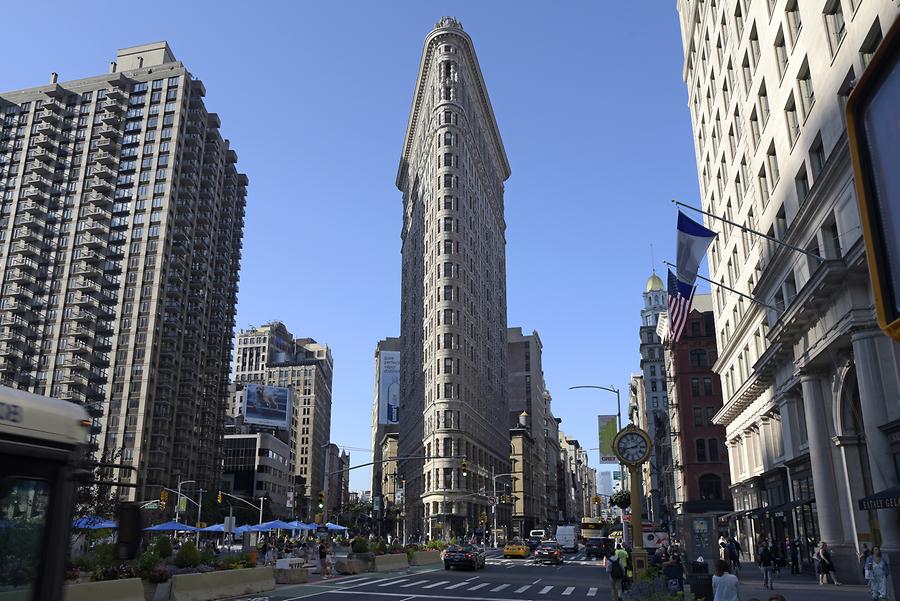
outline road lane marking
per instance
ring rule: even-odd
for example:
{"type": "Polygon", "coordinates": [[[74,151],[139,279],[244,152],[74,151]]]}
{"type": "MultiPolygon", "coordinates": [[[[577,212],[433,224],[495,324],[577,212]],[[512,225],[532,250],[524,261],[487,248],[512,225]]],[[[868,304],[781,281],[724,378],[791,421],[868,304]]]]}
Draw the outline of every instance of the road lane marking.
{"type": "Polygon", "coordinates": [[[514,592],[518,594],[523,592],[530,588],[531,588],[532,585],[525,585],[515,590],[514,592]]]}
{"type": "Polygon", "coordinates": [[[498,592],[510,586],[509,584],[502,584],[494,588],[490,589],[490,592],[498,592]]]}
{"type": "Polygon", "coordinates": [[[562,596],[566,596],[571,595],[575,588],[576,587],[568,587],[562,592],[562,596]]]}
{"type": "Polygon", "coordinates": [[[537,593],[542,595],[546,594],[554,588],[553,586],[545,586],[537,593]]]}
{"type": "Polygon", "coordinates": [[[445,587],[445,590],[452,590],[466,585],[471,583],[468,581],[461,581],[459,583],[445,587]]]}
{"type": "Polygon", "coordinates": [[[439,581],[428,585],[423,587],[425,589],[429,589],[434,588],[443,584],[446,584],[450,581],[443,580],[445,581],[439,581]]]}
{"type": "Polygon", "coordinates": [[[336,581],[335,580],[335,584],[344,585],[352,584],[353,583],[357,583],[369,580],[369,577],[363,577],[361,578],[352,578],[348,580],[336,581]]]}
{"type": "Polygon", "coordinates": [[[424,584],[430,581],[427,580],[422,580],[418,581],[414,581],[407,584],[402,585],[401,588],[403,588],[415,586],[423,584],[424,584]]]}
{"type": "Polygon", "coordinates": [[[588,591],[586,596],[591,597],[596,596],[597,591],[597,587],[590,587],[588,591]]]}
{"type": "Polygon", "coordinates": [[[543,579],[540,578],[531,583],[533,585],[537,584],[538,583],[543,579]]]}
{"type": "Polygon", "coordinates": [[[386,587],[401,583],[401,582],[405,582],[409,579],[405,578],[394,580],[393,580],[379,584],[377,585],[380,587],[386,587]]]}
{"type": "Polygon", "coordinates": [[[473,591],[478,590],[485,587],[489,585],[491,583],[485,582],[481,583],[466,590],[473,591]]]}

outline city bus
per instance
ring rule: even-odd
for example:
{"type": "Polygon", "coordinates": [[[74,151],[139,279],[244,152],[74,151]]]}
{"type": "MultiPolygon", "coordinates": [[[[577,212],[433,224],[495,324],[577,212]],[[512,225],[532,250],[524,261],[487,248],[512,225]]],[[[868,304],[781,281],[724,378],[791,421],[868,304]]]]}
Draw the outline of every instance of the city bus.
{"type": "Polygon", "coordinates": [[[71,522],[75,499],[76,475],[80,467],[91,423],[85,410],[77,404],[0,386],[0,601],[57,601],[62,598],[71,522]]]}

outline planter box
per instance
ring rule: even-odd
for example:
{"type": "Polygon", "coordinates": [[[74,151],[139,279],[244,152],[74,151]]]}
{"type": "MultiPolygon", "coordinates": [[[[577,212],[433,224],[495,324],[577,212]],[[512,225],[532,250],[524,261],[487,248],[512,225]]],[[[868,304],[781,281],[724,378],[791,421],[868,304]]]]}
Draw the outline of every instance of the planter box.
{"type": "Polygon", "coordinates": [[[420,566],[424,565],[437,564],[441,563],[441,551],[414,551],[412,558],[411,565],[420,566]]]}
{"type": "Polygon", "coordinates": [[[171,580],[170,601],[208,601],[273,590],[275,586],[274,572],[272,567],[251,568],[203,573],[174,575],[171,580]]]}
{"type": "Polygon", "coordinates": [[[409,564],[408,559],[405,553],[400,554],[382,555],[375,557],[375,571],[378,572],[404,570],[409,569],[409,564]]]}
{"type": "Polygon", "coordinates": [[[308,570],[305,568],[276,568],[274,571],[274,575],[276,584],[300,584],[308,582],[308,570]]]}
{"type": "Polygon", "coordinates": [[[145,601],[144,589],[140,578],[102,581],[68,585],[64,588],[63,597],[65,601],[145,601]]]}
{"type": "Polygon", "coordinates": [[[334,571],[339,574],[345,575],[349,575],[361,573],[369,571],[369,567],[367,562],[358,559],[340,558],[336,558],[334,566],[334,571]]]}

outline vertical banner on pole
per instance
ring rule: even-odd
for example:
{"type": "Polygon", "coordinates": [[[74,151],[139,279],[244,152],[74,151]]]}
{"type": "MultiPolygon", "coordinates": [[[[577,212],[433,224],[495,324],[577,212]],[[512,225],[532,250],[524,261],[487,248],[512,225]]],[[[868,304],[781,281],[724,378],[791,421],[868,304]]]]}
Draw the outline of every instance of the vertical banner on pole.
{"type": "Polygon", "coordinates": [[[618,464],[619,461],[613,450],[613,441],[617,433],[617,419],[616,415],[598,415],[598,421],[600,464],[618,464]]]}

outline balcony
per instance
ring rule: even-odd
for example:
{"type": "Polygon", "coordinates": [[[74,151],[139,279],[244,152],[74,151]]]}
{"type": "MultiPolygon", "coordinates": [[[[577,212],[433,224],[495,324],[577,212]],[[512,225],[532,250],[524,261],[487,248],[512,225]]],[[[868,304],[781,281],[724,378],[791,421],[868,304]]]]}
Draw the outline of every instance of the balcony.
{"type": "Polygon", "coordinates": [[[25,227],[18,227],[13,230],[13,240],[20,240],[28,242],[42,242],[43,238],[40,232],[37,232],[33,229],[25,227]]]}
{"type": "Polygon", "coordinates": [[[45,215],[47,210],[45,206],[38,202],[31,200],[19,202],[18,208],[20,213],[32,213],[40,215],[45,215]]]}
{"type": "Polygon", "coordinates": [[[114,111],[107,111],[102,114],[101,119],[102,123],[111,126],[118,128],[121,121],[119,115],[114,111]]]}
{"type": "Polygon", "coordinates": [[[38,201],[46,200],[46,194],[40,189],[36,187],[30,186],[24,190],[22,194],[23,198],[31,200],[38,201]]]}
{"type": "Polygon", "coordinates": [[[104,151],[98,150],[94,156],[94,160],[99,163],[104,165],[111,166],[115,166],[117,163],[117,155],[104,151]]]}
{"type": "Polygon", "coordinates": [[[98,318],[97,313],[91,311],[84,308],[80,308],[79,310],[73,311],[69,318],[70,319],[75,322],[91,323],[95,323],[98,318]]]}
{"type": "Polygon", "coordinates": [[[26,213],[20,215],[15,218],[14,223],[14,227],[25,227],[37,230],[42,230],[46,224],[44,220],[39,216],[32,213],[26,213]]]}
{"type": "Polygon", "coordinates": [[[82,207],[81,212],[81,216],[84,218],[89,217],[101,220],[109,220],[111,217],[111,213],[107,210],[98,206],[89,206],[91,205],[82,207]]]}
{"type": "Polygon", "coordinates": [[[82,387],[87,386],[88,382],[86,376],[69,369],[61,370],[61,372],[58,376],[58,380],[60,383],[82,387]]]}
{"type": "Polygon", "coordinates": [[[102,270],[92,265],[87,260],[78,260],[73,264],[71,272],[74,275],[82,276],[92,278],[100,278],[103,274],[102,270]]]}
{"type": "Polygon", "coordinates": [[[102,178],[106,180],[114,180],[116,177],[116,172],[110,168],[103,165],[99,165],[94,167],[92,175],[102,178]]]}
{"type": "Polygon", "coordinates": [[[98,127],[95,131],[100,134],[101,138],[119,138],[120,133],[117,127],[113,127],[108,125],[98,127]]]}
{"type": "Polygon", "coordinates": [[[109,230],[108,225],[92,217],[89,217],[82,220],[82,231],[94,234],[106,234],[109,230]]]}
{"type": "Polygon", "coordinates": [[[29,242],[21,241],[17,241],[12,243],[10,250],[11,253],[23,255],[38,258],[41,253],[41,249],[40,245],[29,242]]]}
{"type": "Polygon", "coordinates": [[[120,101],[125,99],[127,95],[121,88],[113,87],[106,91],[106,98],[110,100],[116,101],[120,101]]]}
{"type": "Polygon", "coordinates": [[[35,145],[46,149],[50,149],[56,147],[56,143],[53,138],[45,134],[35,134],[37,135],[32,135],[31,139],[35,145]]]}
{"type": "Polygon", "coordinates": [[[87,194],[83,199],[92,204],[103,207],[109,207],[112,203],[112,199],[106,194],[98,190],[99,191],[93,191],[87,194]]]}
{"type": "Polygon", "coordinates": [[[44,105],[39,113],[37,113],[36,118],[37,120],[55,125],[59,123],[60,117],[58,111],[51,108],[47,105],[44,105]]]}
{"type": "Polygon", "coordinates": [[[95,235],[90,233],[85,233],[77,236],[75,241],[76,245],[82,245],[91,248],[106,248],[106,241],[95,235]]]}
{"type": "Polygon", "coordinates": [[[35,278],[32,272],[17,268],[7,270],[5,280],[8,282],[18,283],[26,285],[35,284],[35,278]]]}
{"type": "Polygon", "coordinates": [[[55,158],[52,152],[45,148],[38,147],[33,149],[30,158],[37,161],[51,165],[55,162],[55,158]]]}
{"type": "Polygon", "coordinates": [[[89,294],[83,293],[76,293],[71,301],[75,306],[85,307],[96,308],[99,303],[97,299],[89,294]]]}
{"type": "Polygon", "coordinates": [[[88,190],[99,192],[109,192],[112,188],[110,182],[98,177],[93,177],[87,182],[86,186],[88,190]]]}
{"type": "Polygon", "coordinates": [[[57,130],[57,126],[53,123],[47,122],[39,122],[35,127],[36,133],[51,136],[55,134],[57,130]]]}
{"type": "Polygon", "coordinates": [[[118,145],[117,140],[112,138],[102,137],[97,141],[97,148],[108,151],[113,151],[117,149],[118,145]]]}
{"type": "Polygon", "coordinates": [[[87,327],[80,324],[72,326],[74,325],[69,324],[69,327],[64,331],[64,335],[71,336],[81,340],[91,340],[94,336],[94,332],[87,327]]]}
{"type": "Polygon", "coordinates": [[[35,160],[33,160],[26,164],[26,172],[44,177],[51,177],[55,174],[51,163],[35,160]]]}
{"type": "Polygon", "coordinates": [[[95,292],[100,293],[100,285],[96,282],[82,276],[77,276],[70,279],[68,285],[68,289],[71,290],[95,292]]]}
{"type": "Polygon", "coordinates": [[[16,358],[20,359],[24,357],[24,352],[20,341],[0,341],[0,357],[12,358],[16,358]]]}
{"type": "Polygon", "coordinates": [[[23,178],[21,183],[25,186],[32,186],[41,189],[47,188],[51,183],[49,180],[42,176],[33,173],[31,174],[26,174],[23,178]]]}

